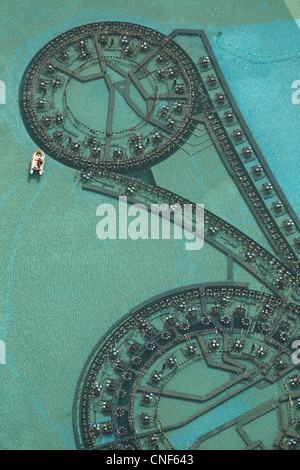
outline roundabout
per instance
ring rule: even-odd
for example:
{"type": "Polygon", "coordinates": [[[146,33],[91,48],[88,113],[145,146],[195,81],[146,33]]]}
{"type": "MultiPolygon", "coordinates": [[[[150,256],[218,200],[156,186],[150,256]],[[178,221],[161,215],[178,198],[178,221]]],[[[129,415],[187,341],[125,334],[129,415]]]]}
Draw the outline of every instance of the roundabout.
{"type": "Polygon", "coordinates": [[[81,375],[74,407],[74,428],[79,448],[88,449],[150,450],[154,449],[181,450],[230,449],[234,450],[251,449],[264,450],[291,449],[299,426],[300,376],[292,360],[292,343],[298,333],[297,306],[284,306],[280,298],[249,290],[243,286],[212,286],[200,285],[167,293],[132,311],[102,339],[92,353],[81,375]]]}
{"type": "Polygon", "coordinates": [[[21,109],[25,125],[35,141],[51,156],[72,167],[82,170],[140,171],[168,157],[188,131],[199,106],[197,98],[197,70],[193,62],[184,51],[171,39],[149,28],[127,23],[96,23],[74,29],[56,38],[39,52],[29,66],[24,76],[20,94],[21,109]]]}

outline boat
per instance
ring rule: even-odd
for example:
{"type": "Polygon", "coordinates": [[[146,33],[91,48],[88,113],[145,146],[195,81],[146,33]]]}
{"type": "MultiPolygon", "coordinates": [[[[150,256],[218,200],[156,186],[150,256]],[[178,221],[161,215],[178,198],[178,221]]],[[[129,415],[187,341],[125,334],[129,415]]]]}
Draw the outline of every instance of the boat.
{"type": "Polygon", "coordinates": [[[45,161],[45,154],[42,150],[38,150],[33,154],[30,168],[30,172],[31,176],[35,171],[38,171],[40,175],[42,175],[44,171],[45,161]]]}

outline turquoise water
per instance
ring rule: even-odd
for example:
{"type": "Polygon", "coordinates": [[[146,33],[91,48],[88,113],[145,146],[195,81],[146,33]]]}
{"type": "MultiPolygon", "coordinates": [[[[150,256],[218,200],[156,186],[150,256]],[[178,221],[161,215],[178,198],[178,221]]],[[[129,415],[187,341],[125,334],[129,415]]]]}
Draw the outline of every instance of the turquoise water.
{"type": "MultiPolygon", "coordinates": [[[[252,25],[241,25],[222,28],[222,39],[214,38],[213,43],[214,49],[221,66],[247,122],[268,161],[270,167],[296,211],[300,214],[300,194],[298,188],[298,182],[300,177],[299,154],[299,125],[300,105],[295,105],[292,101],[292,95],[295,90],[292,87],[293,82],[299,79],[299,53],[292,53],[299,47],[299,22],[291,21],[278,21],[274,23],[264,23],[252,25]],[[264,58],[259,56],[266,56],[284,53],[279,57],[264,58]],[[230,43],[233,47],[222,42],[230,43]]],[[[211,28],[215,35],[219,31],[215,28],[211,28]]]]}
{"type": "MultiPolygon", "coordinates": [[[[217,428],[251,410],[248,403],[241,399],[235,397],[227,406],[223,406],[221,410],[217,408],[205,416],[205,418],[201,418],[190,423],[184,428],[184,433],[182,430],[174,431],[171,434],[175,449],[181,448],[187,449],[198,439],[200,435],[204,435],[217,428]]],[[[238,437],[234,431],[232,431],[232,439],[231,446],[233,445],[233,441],[237,439],[238,437]]]]}
{"type": "MultiPolygon", "coordinates": [[[[71,415],[74,392],[81,369],[95,343],[116,321],[136,305],[157,294],[184,285],[226,279],[227,269],[226,257],[207,245],[200,253],[186,253],[183,242],[129,241],[114,241],[100,242],[96,237],[96,209],[99,204],[112,201],[104,196],[83,192],[74,178],[74,171],[48,158],[45,174],[41,180],[28,178],[28,164],[36,146],[26,132],[19,113],[18,95],[21,79],[30,60],[52,38],[78,25],[100,21],[129,21],[151,27],[168,34],[175,28],[204,28],[213,33],[222,28],[224,37],[235,43],[244,27],[244,38],[249,34],[257,35],[268,21],[291,20],[291,14],[283,2],[251,2],[232,1],[220,8],[220,1],[189,0],[184,4],[180,1],[111,1],[109,10],[105,0],[73,1],[67,6],[57,0],[46,2],[34,0],[13,3],[3,0],[0,7],[2,48],[0,60],[0,79],[6,83],[6,105],[0,105],[0,168],[1,174],[0,197],[1,233],[0,298],[0,339],[5,341],[7,348],[7,365],[0,366],[0,427],[0,449],[75,449],[71,415]],[[257,22],[264,23],[259,25],[232,27],[257,22]]],[[[232,52],[221,53],[220,46],[215,44],[215,49],[234,92],[271,165],[273,156],[280,163],[280,156],[275,144],[264,138],[256,119],[247,106],[254,108],[254,97],[257,92],[270,114],[276,111],[274,105],[252,80],[250,84],[253,96],[249,103],[243,98],[239,84],[230,73],[234,69],[244,78],[244,59],[237,57],[231,69],[225,59],[232,52]]],[[[199,190],[199,203],[205,202],[220,215],[237,223],[246,231],[260,236],[248,217],[243,223],[238,213],[230,214],[227,204],[222,203],[222,194],[215,198],[208,195],[209,184],[199,169],[199,163],[194,158],[188,171],[197,178],[195,185],[199,190]]],[[[260,288],[260,284],[241,268],[235,267],[235,280],[251,283],[251,287],[260,288]]],[[[272,164],[294,205],[299,201],[296,191],[288,186],[287,177],[272,164]]],[[[283,101],[280,84],[276,82],[279,74],[276,62],[267,69],[275,84],[279,99],[283,101]]],[[[289,158],[288,167],[295,158],[295,136],[284,154],[285,161],[289,158]]],[[[172,187],[185,195],[190,192],[190,185],[175,179],[172,187]]],[[[161,182],[170,180],[167,161],[160,174],[161,182]]],[[[282,27],[296,37],[293,21],[286,21],[282,27]]],[[[275,137],[278,145],[288,141],[282,129],[275,137]]],[[[261,66],[248,63],[251,74],[261,73],[261,66]]],[[[269,42],[277,24],[267,26],[269,42]]],[[[225,185],[237,196],[232,184],[228,178],[225,185]]],[[[297,107],[291,109],[295,130],[297,107]]],[[[297,63],[291,60],[285,72],[285,81],[291,62],[294,71],[297,63]]],[[[242,203],[240,209],[244,215],[249,213],[242,203]]],[[[212,164],[216,164],[216,155],[212,153],[212,164]]]]}

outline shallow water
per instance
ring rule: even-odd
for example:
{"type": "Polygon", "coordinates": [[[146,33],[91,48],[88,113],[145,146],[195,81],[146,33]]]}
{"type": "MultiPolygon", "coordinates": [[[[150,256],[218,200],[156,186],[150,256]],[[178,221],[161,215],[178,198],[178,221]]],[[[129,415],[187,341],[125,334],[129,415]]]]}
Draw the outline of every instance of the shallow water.
{"type": "MultiPolygon", "coordinates": [[[[10,2],[2,0],[0,5],[2,46],[0,60],[0,78],[6,83],[6,105],[0,105],[0,168],[1,174],[0,197],[1,235],[0,298],[0,340],[5,341],[7,350],[6,365],[0,366],[0,449],[75,449],[72,427],[72,407],[74,393],[81,369],[95,343],[116,321],[136,305],[159,293],[185,285],[227,278],[227,258],[207,244],[201,252],[186,252],[182,241],[99,241],[96,236],[96,209],[99,204],[112,201],[105,196],[84,192],[74,179],[74,171],[49,158],[43,179],[28,178],[28,165],[35,145],[25,130],[19,111],[18,96],[21,79],[30,60],[51,39],[78,25],[100,21],[128,21],[154,28],[167,35],[175,28],[206,29],[213,41],[214,49],[238,102],[272,169],[296,209],[299,205],[299,192],[296,187],[300,166],[296,167],[298,135],[298,108],[289,101],[292,80],[299,78],[296,59],[263,63],[250,60],[242,54],[233,55],[232,50],[215,39],[216,32],[222,30],[226,41],[248,50],[251,37],[251,50],[265,54],[284,49],[293,49],[299,32],[291,12],[299,19],[296,2],[289,2],[290,10],[283,1],[251,1],[232,0],[221,7],[218,0],[194,0],[180,1],[110,1],[110,11],[105,0],[71,1],[67,8],[61,1],[42,2],[35,0],[10,2]],[[242,84],[247,81],[248,93],[242,84]],[[272,124],[265,118],[272,115],[272,124]]],[[[211,210],[268,246],[239,197],[238,192],[217,159],[215,151],[206,151],[204,163],[193,157],[182,171],[185,154],[180,152],[154,169],[157,183],[207,206],[211,210]],[[224,191],[237,204],[238,210],[232,210],[224,198],[224,191]],[[225,181],[222,191],[217,182],[220,177],[225,181]]],[[[251,287],[260,289],[261,285],[241,268],[235,267],[235,281],[250,282],[251,287]]]]}

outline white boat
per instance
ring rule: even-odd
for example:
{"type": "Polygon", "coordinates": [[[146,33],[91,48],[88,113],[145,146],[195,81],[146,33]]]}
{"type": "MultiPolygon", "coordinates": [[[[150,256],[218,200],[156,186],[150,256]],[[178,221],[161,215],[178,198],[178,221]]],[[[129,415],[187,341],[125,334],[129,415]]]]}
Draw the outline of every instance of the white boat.
{"type": "Polygon", "coordinates": [[[30,168],[30,172],[31,176],[35,171],[38,171],[40,175],[42,175],[44,171],[45,161],[45,155],[43,151],[42,150],[38,150],[33,154],[30,168]]]}

